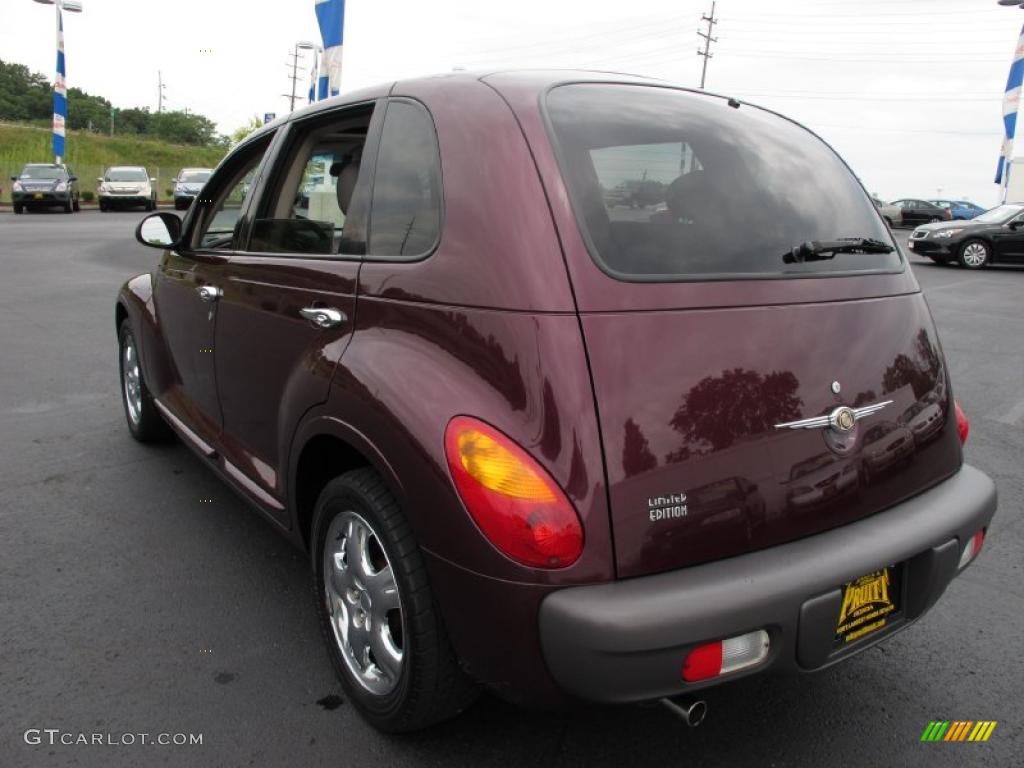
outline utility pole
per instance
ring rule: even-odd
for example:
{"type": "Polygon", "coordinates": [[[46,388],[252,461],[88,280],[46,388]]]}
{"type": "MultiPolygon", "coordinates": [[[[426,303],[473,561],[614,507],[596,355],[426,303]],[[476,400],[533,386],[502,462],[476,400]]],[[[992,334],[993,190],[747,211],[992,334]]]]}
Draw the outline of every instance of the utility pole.
{"type": "Polygon", "coordinates": [[[161,114],[165,90],[166,87],[162,80],[162,72],[158,69],[158,108],[157,112],[161,114]]]}
{"type": "Polygon", "coordinates": [[[704,39],[703,50],[698,49],[697,54],[703,57],[703,61],[700,88],[704,90],[708,60],[714,56],[710,52],[711,43],[718,41],[717,38],[712,36],[714,25],[719,22],[715,17],[715,8],[716,4],[713,0],[710,15],[703,15],[700,20],[707,23],[707,33],[698,29],[697,34],[704,39]]]}
{"type": "Polygon", "coordinates": [[[301,57],[299,50],[315,50],[316,46],[312,43],[307,41],[300,41],[296,43],[292,53],[287,54],[293,61],[285,66],[291,69],[290,79],[292,83],[290,94],[283,94],[284,97],[290,99],[290,111],[294,111],[295,107],[295,102],[298,97],[296,93],[296,86],[298,78],[298,62],[301,57]]]}

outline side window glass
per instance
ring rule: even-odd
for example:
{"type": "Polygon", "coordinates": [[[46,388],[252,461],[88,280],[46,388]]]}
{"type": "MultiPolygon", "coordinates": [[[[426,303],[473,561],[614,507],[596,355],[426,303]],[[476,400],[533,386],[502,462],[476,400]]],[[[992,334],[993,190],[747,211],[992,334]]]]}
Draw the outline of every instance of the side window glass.
{"type": "Polygon", "coordinates": [[[362,107],[345,111],[295,129],[296,133],[275,174],[254,223],[248,250],[252,252],[326,255],[338,253],[362,168],[362,157],[372,110],[362,107]]]}
{"type": "Polygon", "coordinates": [[[394,100],[388,106],[384,121],[375,172],[371,207],[368,258],[412,260],[424,256],[434,248],[440,233],[441,207],[441,180],[439,150],[432,120],[424,108],[413,102],[394,100]]]}
{"type": "Polygon", "coordinates": [[[243,206],[254,185],[256,173],[270,143],[269,136],[242,150],[232,162],[218,170],[208,183],[199,198],[202,214],[193,242],[194,247],[200,249],[229,250],[233,248],[243,206]]]}

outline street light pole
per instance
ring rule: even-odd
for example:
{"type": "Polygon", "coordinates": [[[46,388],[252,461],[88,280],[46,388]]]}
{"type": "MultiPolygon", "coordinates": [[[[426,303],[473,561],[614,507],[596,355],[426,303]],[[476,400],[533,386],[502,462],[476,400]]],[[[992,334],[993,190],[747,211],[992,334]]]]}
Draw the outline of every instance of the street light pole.
{"type": "Polygon", "coordinates": [[[33,0],[41,4],[54,5],[55,9],[57,51],[56,71],[53,89],[53,103],[52,148],[55,164],[60,164],[65,156],[65,128],[67,116],[67,94],[65,76],[66,78],[63,38],[62,10],[79,14],[82,10],[82,3],[78,0],[33,0]]]}

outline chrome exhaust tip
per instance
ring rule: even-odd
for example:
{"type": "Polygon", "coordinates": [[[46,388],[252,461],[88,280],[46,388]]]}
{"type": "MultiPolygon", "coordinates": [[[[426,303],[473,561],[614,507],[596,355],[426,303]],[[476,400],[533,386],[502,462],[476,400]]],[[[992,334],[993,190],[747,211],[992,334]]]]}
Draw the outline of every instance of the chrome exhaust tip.
{"type": "Polygon", "coordinates": [[[661,697],[660,702],[671,712],[678,717],[689,727],[694,728],[700,725],[706,717],[708,708],[707,703],[703,700],[690,697],[684,697],[676,700],[661,697]]]}

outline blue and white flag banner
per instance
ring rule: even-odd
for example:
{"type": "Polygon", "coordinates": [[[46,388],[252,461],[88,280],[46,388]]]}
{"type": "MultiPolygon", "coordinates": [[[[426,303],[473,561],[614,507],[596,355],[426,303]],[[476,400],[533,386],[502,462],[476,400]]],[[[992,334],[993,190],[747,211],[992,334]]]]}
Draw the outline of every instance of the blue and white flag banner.
{"type": "Polygon", "coordinates": [[[65,76],[65,65],[64,42],[62,16],[58,7],[57,14],[58,34],[56,72],[53,90],[53,111],[52,148],[55,162],[60,162],[65,157],[65,126],[67,114],[67,94],[65,76]]]}
{"type": "Polygon", "coordinates": [[[320,30],[324,48],[320,63],[317,96],[318,100],[337,95],[340,91],[340,84],[342,64],[342,52],[344,33],[344,22],[345,0],[315,0],[315,10],[320,30]]]}
{"type": "Polygon", "coordinates": [[[317,100],[316,95],[317,91],[318,73],[318,55],[316,49],[313,52],[313,63],[310,74],[310,83],[308,93],[308,102],[312,103],[317,100]]]}
{"type": "Polygon", "coordinates": [[[1004,96],[1003,105],[1004,138],[997,168],[995,183],[1008,184],[1009,166],[1012,159],[1017,115],[1020,104],[1022,82],[1024,82],[1024,27],[1022,27],[1010,69],[1004,96]]]}

